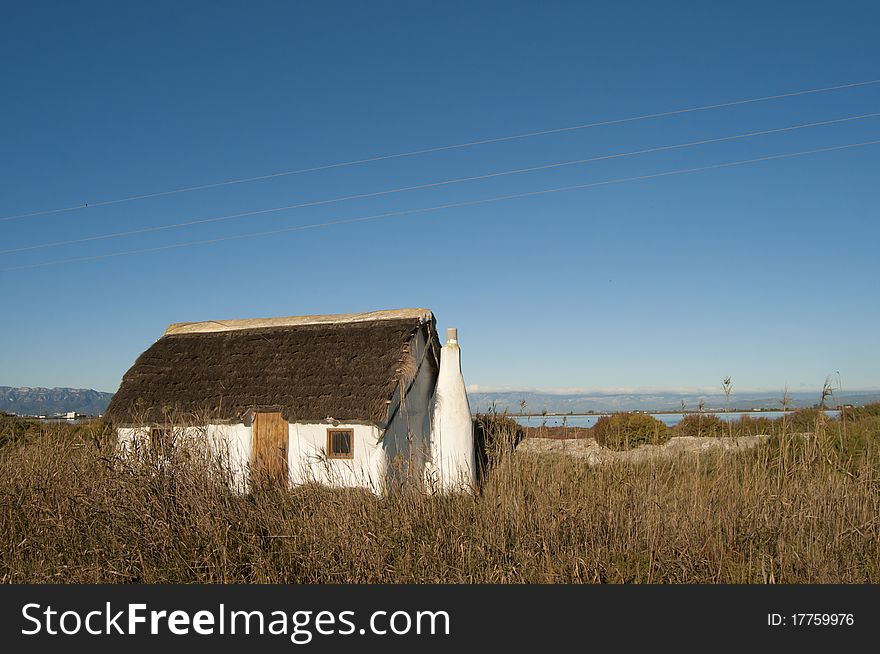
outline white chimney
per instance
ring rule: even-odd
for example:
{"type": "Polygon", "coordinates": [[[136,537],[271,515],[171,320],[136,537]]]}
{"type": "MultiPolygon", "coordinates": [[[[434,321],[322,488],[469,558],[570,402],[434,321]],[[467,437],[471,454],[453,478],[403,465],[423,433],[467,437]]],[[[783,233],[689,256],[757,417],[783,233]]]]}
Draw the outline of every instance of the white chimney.
{"type": "Polygon", "coordinates": [[[446,342],[441,349],[440,360],[440,369],[435,392],[432,422],[432,461],[428,469],[428,484],[442,491],[466,491],[476,487],[476,481],[473,424],[460,362],[460,350],[457,337],[457,328],[448,328],[446,334],[446,342]]]}

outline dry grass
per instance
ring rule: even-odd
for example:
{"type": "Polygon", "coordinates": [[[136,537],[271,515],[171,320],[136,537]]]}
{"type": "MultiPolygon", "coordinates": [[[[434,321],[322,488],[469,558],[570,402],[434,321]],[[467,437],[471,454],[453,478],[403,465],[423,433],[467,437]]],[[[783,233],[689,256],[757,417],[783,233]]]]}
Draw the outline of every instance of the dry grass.
{"type": "Polygon", "coordinates": [[[477,496],[431,497],[402,487],[381,500],[365,492],[309,487],[244,497],[228,493],[219,474],[205,474],[212,463],[190,454],[163,465],[151,459],[122,463],[100,423],[77,428],[61,425],[18,433],[0,446],[0,582],[204,582],[209,583],[396,582],[564,582],[783,583],[880,582],[880,484],[878,412],[865,412],[842,421],[815,421],[811,440],[778,432],[767,446],[739,456],[697,457],[639,465],[610,465],[592,469],[580,460],[514,453],[504,444],[515,432],[509,422],[498,418],[491,423],[493,448],[483,490],[477,496]]]}

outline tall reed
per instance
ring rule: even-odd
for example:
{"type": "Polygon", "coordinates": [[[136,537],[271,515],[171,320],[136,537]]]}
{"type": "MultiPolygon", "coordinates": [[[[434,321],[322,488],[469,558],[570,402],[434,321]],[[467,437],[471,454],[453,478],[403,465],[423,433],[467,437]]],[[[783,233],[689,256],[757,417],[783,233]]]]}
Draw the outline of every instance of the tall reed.
{"type": "Polygon", "coordinates": [[[125,582],[284,583],[550,583],[554,582],[713,583],[880,583],[880,454],[880,410],[846,413],[846,439],[837,421],[816,421],[810,437],[791,429],[790,419],[765,446],[742,454],[690,456],[668,461],[588,467],[582,460],[546,455],[529,455],[514,449],[522,431],[501,415],[483,418],[485,450],[481,489],[472,495],[428,495],[404,483],[382,498],[361,490],[330,489],[316,485],[244,495],[229,491],[218,462],[189,449],[161,459],[146,452],[120,459],[111,437],[98,423],[75,428],[62,424],[21,433],[0,445],[0,581],[11,583],[125,582]]]}

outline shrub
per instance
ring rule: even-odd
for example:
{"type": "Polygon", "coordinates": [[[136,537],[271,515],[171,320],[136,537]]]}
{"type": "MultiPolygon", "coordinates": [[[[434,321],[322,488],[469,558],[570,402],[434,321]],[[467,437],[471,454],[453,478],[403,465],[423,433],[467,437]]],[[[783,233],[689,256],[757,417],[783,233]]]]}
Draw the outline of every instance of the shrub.
{"type": "Polygon", "coordinates": [[[0,447],[21,441],[28,438],[38,436],[41,431],[41,425],[38,421],[17,417],[2,413],[0,416],[0,447]]]}
{"type": "Polygon", "coordinates": [[[648,443],[658,444],[664,442],[669,438],[667,426],[661,421],[648,414],[619,412],[606,416],[601,416],[592,429],[596,442],[612,449],[625,449],[648,443]]]}
{"type": "Polygon", "coordinates": [[[819,409],[813,408],[805,408],[795,410],[785,418],[786,422],[786,430],[789,432],[813,432],[816,428],[820,415],[819,409]]]}
{"type": "Polygon", "coordinates": [[[717,415],[710,413],[704,414],[692,413],[685,416],[674,428],[676,436],[697,437],[715,437],[724,435],[728,433],[724,428],[724,423],[717,415]]]}
{"type": "Polygon", "coordinates": [[[843,409],[840,414],[843,418],[845,420],[849,422],[872,418],[880,418],[880,402],[857,407],[852,407],[843,409]]]}
{"type": "Polygon", "coordinates": [[[739,420],[733,424],[733,435],[740,436],[756,435],[760,434],[771,435],[777,432],[780,423],[776,420],[762,416],[755,417],[744,415],[739,420]]]}
{"type": "Polygon", "coordinates": [[[499,462],[507,453],[512,452],[524,437],[525,433],[524,428],[511,418],[492,410],[486,413],[476,414],[474,420],[475,461],[477,469],[478,480],[482,483],[491,467],[499,462]]]}

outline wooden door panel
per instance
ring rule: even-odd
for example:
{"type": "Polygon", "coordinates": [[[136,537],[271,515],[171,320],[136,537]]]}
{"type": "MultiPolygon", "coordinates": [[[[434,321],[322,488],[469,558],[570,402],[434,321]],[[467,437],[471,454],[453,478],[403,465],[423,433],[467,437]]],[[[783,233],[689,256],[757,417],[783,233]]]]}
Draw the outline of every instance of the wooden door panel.
{"type": "Polygon", "coordinates": [[[288,465],[287,461],[288,437],[288,424],[282,417],[280,412],[262,412],[254,414],[253,429],[253,444],[251,460],[251,477],[252,483],[259,487],[270,486],[288,487],[288,465]]]}

